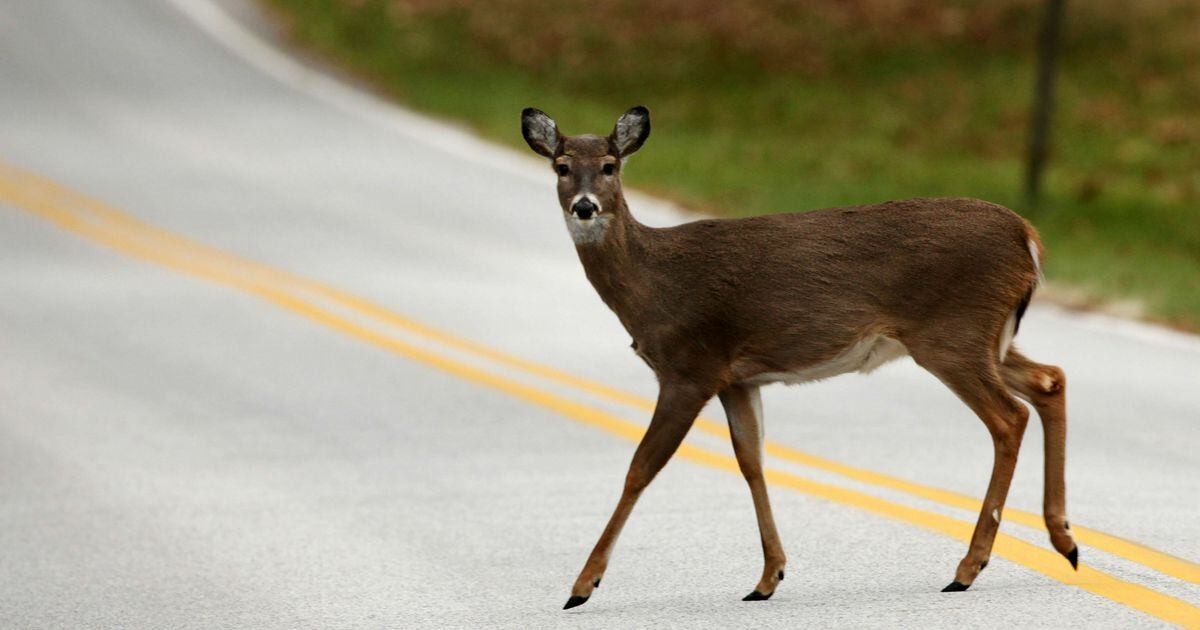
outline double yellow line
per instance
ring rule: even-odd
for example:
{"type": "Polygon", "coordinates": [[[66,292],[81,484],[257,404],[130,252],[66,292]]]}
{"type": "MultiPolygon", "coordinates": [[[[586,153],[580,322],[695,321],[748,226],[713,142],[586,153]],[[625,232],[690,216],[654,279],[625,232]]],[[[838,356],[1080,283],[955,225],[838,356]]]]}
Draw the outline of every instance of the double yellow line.
{"type": "MultiPolygon", "coordinates": [[[[0,162],[0,201],[49,220],[61,228],[125,254],[259,297],[280,307],[365,342],[635,442],[642,436],[644,428],[601,410],[459,360],[359,322],[323,305],[331,304],[366,319],[395,328],[438,345],[581,392],[641,410],[652,410],[653,401],[531,362],[415,322],[385,308],[321,283],[223,252],[150,225],[38,175],[0,162]]],[[[1055,552],[1002,533],[997,536],[993,553],[1062,582],[1188,628],[1200,628],[1200,609],[1172,597],[1085,566],[1076,572],[1055,552]]],[[[969,542],[974,523],[914,508],[839,486],[817,482],[775,468],[765,471],[769,483],[915,525],[969,542]]],[[[981,503],[973,498],[846,465],[768,441],[766,451],[774,457],[952,507],[977,512],[981,503]]],[[[1077,541],[1191,583],[1200,583],[1200,566],[1123,539],[1076,525],[1072,528],[1077,541]]],[[[678,455],[696,463],[741,475],[734,458],[685,442],[678,455]]],[[[1044,531],[1041,517],[1028,512],[1006,508],[1005,519],[1044,531]]],[[[701,417],[696,426],[708,434],[728,436],[726,426],[701,417]]]]}

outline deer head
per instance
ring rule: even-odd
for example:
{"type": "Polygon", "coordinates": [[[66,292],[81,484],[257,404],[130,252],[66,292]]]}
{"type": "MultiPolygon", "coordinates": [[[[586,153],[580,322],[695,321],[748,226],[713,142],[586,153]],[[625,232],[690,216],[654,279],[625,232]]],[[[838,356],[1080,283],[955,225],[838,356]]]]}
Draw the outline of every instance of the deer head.
{"type": "Polygon", "coordinates": [[[540,110],[527,107],[522,114],[522,132],[526,141],[535,152],[549,159],[558,179],[557,188],[560,202],[569,231],[578,246],[602,242],[612,220],[621,220],[626,212],[620,177],[624,161],[640,148],[650,133],[649,109],[639,106],[629,110],[619,118],[612,132],[607,136],[590,135],[567,136],[560,133],[554,120],[540,110]]]}

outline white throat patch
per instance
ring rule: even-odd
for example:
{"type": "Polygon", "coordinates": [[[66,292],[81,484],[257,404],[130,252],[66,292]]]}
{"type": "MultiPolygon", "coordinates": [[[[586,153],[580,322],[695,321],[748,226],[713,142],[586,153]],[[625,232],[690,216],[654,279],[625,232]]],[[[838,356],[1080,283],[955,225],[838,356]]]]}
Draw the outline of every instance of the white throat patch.
{"type": "Polygon", "coordinates": [[[595,244],[602,241],[612,217],[607,214],[597,214],[587,220],[582,220],[573,214],[566,214],[565,218],[566,224],[573,241],[578,245],[595,244]]]}

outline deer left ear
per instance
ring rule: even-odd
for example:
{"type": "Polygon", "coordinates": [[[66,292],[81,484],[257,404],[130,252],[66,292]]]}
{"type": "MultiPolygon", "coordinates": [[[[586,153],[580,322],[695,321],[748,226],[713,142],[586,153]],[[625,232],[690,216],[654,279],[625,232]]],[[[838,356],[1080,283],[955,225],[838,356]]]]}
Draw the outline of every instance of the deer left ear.
{"type": "Polygon", "coordinates": [[[560,138],[555,121],[542,111],[534,108],[525,108],[522,113],[522,134],[529,146],[540,155],[553,159],[558,149],[560,138]]]}
{"type": "Polygon", "coordinates": [[[623,159],[637,151],[649,136],[650,132],[650,113],[648,109],[642,106],[636,106],[624,113],[617,122],[611,137],[619,153],[619,157],[623,159]]]}

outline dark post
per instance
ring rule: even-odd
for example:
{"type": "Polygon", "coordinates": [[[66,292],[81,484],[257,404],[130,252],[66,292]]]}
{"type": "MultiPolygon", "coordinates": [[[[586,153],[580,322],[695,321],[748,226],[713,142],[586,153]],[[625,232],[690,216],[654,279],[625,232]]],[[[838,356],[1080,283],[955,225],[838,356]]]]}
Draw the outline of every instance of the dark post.
{"type": "Polygon", "coordinates": [[[1032,206],[1037,204],[1047,149],[1047,138],[1053,101],[1053,87],[1055,66],[1065,0],[1046,0],[1038,42],[1036,86],[1031,121],[1031,130],[1025,188],[1027,202],[1032,206]]]}

